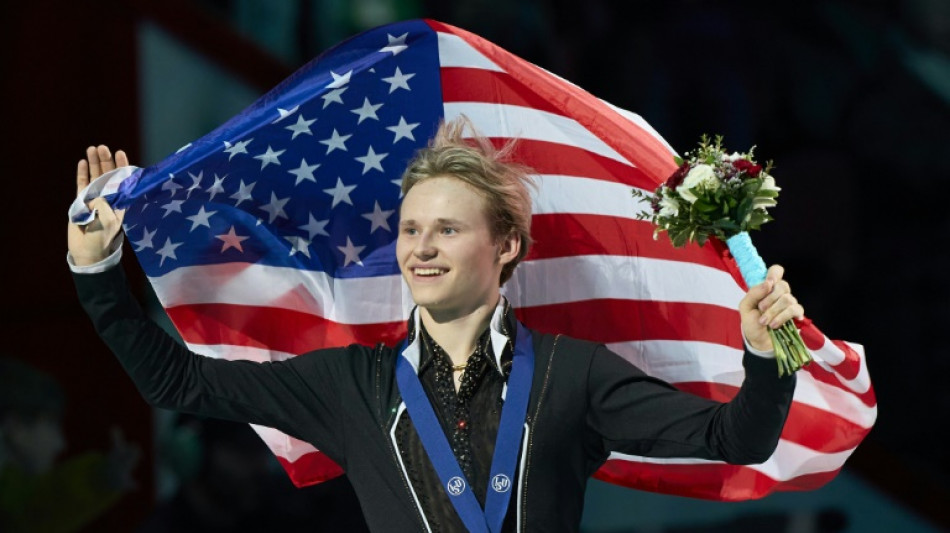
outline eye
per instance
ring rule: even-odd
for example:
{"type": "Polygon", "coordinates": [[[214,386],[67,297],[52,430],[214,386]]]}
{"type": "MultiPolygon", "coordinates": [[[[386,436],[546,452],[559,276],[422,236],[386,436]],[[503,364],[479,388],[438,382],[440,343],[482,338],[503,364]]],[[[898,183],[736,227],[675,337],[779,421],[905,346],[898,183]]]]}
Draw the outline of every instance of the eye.
{"type": "Polygon", "coordinates": [[[441,231],[443,235],[453,235],[458,233],[458,232],[455,228],[451,227],[443,227],[441,231]]]}
{"type": "Polygon", "coordinates": [[[404,227],[402,231],[403,233],[404,234],[410,236],[414,236],[418,234],[418,230],[416,228],[410,227],[404,227]]]}

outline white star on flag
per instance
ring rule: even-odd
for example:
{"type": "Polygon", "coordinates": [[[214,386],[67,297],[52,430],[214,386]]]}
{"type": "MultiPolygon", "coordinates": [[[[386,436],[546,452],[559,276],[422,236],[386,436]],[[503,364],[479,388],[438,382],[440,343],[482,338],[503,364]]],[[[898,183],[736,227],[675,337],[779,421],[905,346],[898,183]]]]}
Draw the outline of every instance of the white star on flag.
{"type": "Polygon", "coordinates": [[[265,211],[270,215],[268,223],[273,223],[276,218],[288,218],[283,208],[289,201],[290,197],[278,199],[275,193],[271,191],[271,198],[268,204],[261,205],[259,209],[265,211]]]}
{"type": "Polygon", "coordinates": [[[167,217],[172,212],[182,213],[181,207],[185,200],[172,200],[165,204],[160,207],[165,210],[165,212],[162,217],[163,218],[167,217]]]}
{"type": "Polygon", "coordinates": [[[165,259],[170,258],[177,261],[177,257],[175,253],[176,248],[182,245],[182,243],[172,243],[171,239],[167,238],[165,243],[162,248],[156,251],[157,255],[161,256],[160,265],[161,267],[163,264],[165,259]]]}
{"type": "Polygon", "coordinates": [[[220,235],[214,237],[224,242],[221,249],[221,253],[230,248],[234,248],[243,253],[243,248],[241,243],[249,238],[249,236],[240,236],[236,234],[233,224],[230,228],[228,233],[220,235]]]}
{"type": "Polygon", "coordinates": [[[169,174],[169,179],[162,184],[161,191],[171,191],[171,196],[175,196],[179,189],[183,188],[183,186],[175,182],[173,174],[169,174]]]}
{"type": "Polygon", "coordinates": [[[338,176],[335,188],[324,189],[324,192],[332,196],[333,198],[331,209],[337,206],[341,201],[353,206],[353,203],[349,195],[356,187],[356,185],[349,186],[345,186],[340,178],[338,176]]]}
{"type": "Polygon", "coordinates": [[[156,233],[157,229],[153,231],[149,232],[147,227],[143,227],[143,234],[142,238],[138,241],[131,242],[136,247],[135,252],[139,252],[145,249],[154,247],[152,241],[152,240],[156,233]]]}
{"type": "Polygon", "coordinates": [[[363,214],[361,216],[371,221],[371,225],[370,234],[372,234],[375,230],[380,228],[384,229],[388,232],[392,232],[387,219],[396,211],[394,210],[381,210],[379,203],[376,200],[373,212],[369,213],[363,214]]]}
{"type": "Polygon", "coordinates": [[[193,181],[192,185],[186,190],[187,194],[185,199],[190,198],[191,193],[196,190],[200,190],[200,183],[203,178],[203,171],[198,171],[200,172],[196,175],[190,172],[188,173],[193,181]]]}
{"type": "Polygon", "coordinates": [[[279,117],[272,122],[273,125],[279,122],[295,113],[299,109],[299,105],[291,108],[292,109],[287,110],[280,108],[277,109],[279,117]]]}
{"type": "Polygon", "coordinates": [[[370,169],[375,169],[383,173],[383,169],[381,162],[384,158],[388,156],[388,153],[375,154],[372,146],[370,145],[367,153],[365,156],[355,157],[354,159],[359,162],[363,163],[364,166],[361,174],[365,175],[370,169]]]}
{"type": "Polygon", "coordinates": [[[404,43],[409,33],[407,32],[395,38],[392,34],[387,34],[388,44],[378,51],[383,53],[390,52],[395,56],[409,47],[404,43]]]}
{"type": "Polygon", "coordinates": [[[253,158],[262,161],[261,170],[263,170],[267,165],[272,163],[280,166],[279,156],[287,150],[281,150],[276,152],[272,150],[271,146],[269,144],[267,150],[268,151],[253,158]]]}
{"type": "Polygon", "coordinates": [[[251,193],[257,182],[253,182],[248,185],[244,184],[243,180],[240,179],[239,190],[229,197],[236,200],[235,207],[239,205],[244,201],[248,200],[252,200],[252,195],[251,193]]]}
{"type": "Polygon", "coordinates": [[[303,181],[307,180],[308,181],[316,182],[314,175],[314,170],[318,168],[321,164],[308,165],[306,159],[302,157],[300,167],[296,169],[290,170],[288,172],[296,177],[295,186],[299,185],[303,181]]]}
{"type": "Polygon", "coordinates": [[[285,236],[284,238],[290,242],[292,246],[288,255],[292,256],[296,253],[301,253],[309,259],[311,257],[309,247],[311,242],[299,236],[285,236]]]}
{"type": "Polygon", "coordinates": [[[298,227],[298,228],[307,232],[311,241],[318,235],[329,236],[325,229],[329,221],[328,219],[324,220],[316,220],[312,214],[309,214],[309,220],[307,224],[298,227]]]}
{"type": "Polygon", "coordinates": [[[376,104],[371,104],[368,98],[364,98],[364,102],[362,107],[350,111],[359,116],[358,123],[359,125],[364,119],[371,118],[375,120],[379,120],[376,111],[384,105],[382,103],[376,104]]]}
{"type": "Polygon", "coordinates": [[[406,122],[405,118],[401,116],[398,125],[386,127],[386,129],[395,133],[395,137],[393,141],[393,144],[404,138],[411,141],[415,141],[412,131],[421,124],[417,123],[410,124],[406,122]]]}
{"type": "Polygon", "coordinates": [[[341,87],[343,88],[334,89],[330,91],[326,94],[321,97],[324,101],[323,105],[323,109],[325,109],[332,103],[338,103],[343,104],[341,95],[349,88],[347,87],[341,87]]]}
{"type": "Polygon", "coordinates": [[[216,173],[214,177],[214,182],[206,191],[210,196],[209,201],[213,201],[214,197],[219,193],[225,192],[223,186],[223,180],[228,176],[218,177],[216,173]]]}
{"type": "Polygon", "coordinates": [[[330,73],[333,80],[325,88],[332,89],[337,89],[342,87],[349,83],[353,72],[352,68],[351,70],[346,73],[342,75],[337,74],[331,70],[330,73]]]}
{"type": "Polygon", "coordinates": [[[344,254],[344,267],[348,266],[351,263],[355,263],[360,266],[363,266],[359,254],[367,247],[363,246],[354,246],[349,236],[347,238],[346,246],[340,246],[336,247],[344,254]]]}
{"type": "Polygon", "coordinates": [[[184,217],[192,222],[192,226],[190,231],[194,231],[197,227],[202,226],[208,227],[210,230],[210,224],[209,219],[211,215],[217,213],[217,211],[206,212],[204,206],[200,206],[199,211],[195,215],[184,217]]]}
{"type": "Polygon", "coordinates": [[[253,140],[253,138],[242,141],[232,144],[224,140],[225,149],[224,151],[229,154],[229,162],[235,155],[242,154],[248,154],[247,147],[253,140]]]}
{"type": "Polygon", "coordinates": [[[413,73],[403,74],[397,65],[394,75],[386,78],[382,78],[382,80],[390,84],[389,92],[390,94],[400,88],[411,91],[407,81],[416,75],[413,73]]]}
{"type": "Polygon", "coordinates": [[[293,132],[292,136],[292,140],[296,138],[298,135],[303,134],[312,135],[310,127],[317,119],[306,120],[302,114],[298,116],[297,122],[293,125],[287,126],[284,128],[293,132]]]}
{"type": "Polygon", "coordinates": [[[345,142],[353,135],[339,135],[335,127],[330,138],[319,141],[319,143],[328,145],[327,154],[331,153],[334,149],[339,149],[344,151],[348,151],[346,147],[345,142]]]}

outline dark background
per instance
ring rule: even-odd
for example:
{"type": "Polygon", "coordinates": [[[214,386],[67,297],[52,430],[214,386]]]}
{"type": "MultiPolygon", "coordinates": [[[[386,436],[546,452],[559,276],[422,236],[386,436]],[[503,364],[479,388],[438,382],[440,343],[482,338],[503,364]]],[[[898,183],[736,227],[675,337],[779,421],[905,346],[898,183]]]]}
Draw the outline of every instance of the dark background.
{"type": "Polygon", "coordinates": [[[110,1],[94,2],[21,2],[5,5],[2,28],[3,162],[8,187],[3,210],[3,353],[29,361],[60,378],[70,400],[65,419],[70,452],[108,447],[108,427],[118,425],[147,452],[135,475],[141,487],[89,530],[131,531],[153,508],[153,415],[96,336],[76,302],[65,260],[65,210],[74,195],[74,166],[90,143],[125,147],[135,162],[142,140],[137,32],[143,23],[156,25],[262,94],[326,47],[386,18],[431,17],[466,28],[624,108],[640,113],[680,152],[693,147],[702,133],[722,133],[730,150],[744,150],[755,144],[759,158],[775,160],[774,174],[783,190],[774,221],[755,240],[766,261],[786,265],[788,278],[810,316],[828,336],[863,343],[880,407],[875,428],[848,463],[848,469],[932,522],[950,528],[950,455],[943,437],[950,419],[950,397],[945,382],[950,365],[943,333],[947,331],[950,253],[947,246],[950,170],[950,3],[945,0],[786,2],[443,1],[290,2],[294,15],[275,47],[247,17],[247,1],[110,1]],[[366,4],[388,5],[388,10],[367,11],[366,4]]]}

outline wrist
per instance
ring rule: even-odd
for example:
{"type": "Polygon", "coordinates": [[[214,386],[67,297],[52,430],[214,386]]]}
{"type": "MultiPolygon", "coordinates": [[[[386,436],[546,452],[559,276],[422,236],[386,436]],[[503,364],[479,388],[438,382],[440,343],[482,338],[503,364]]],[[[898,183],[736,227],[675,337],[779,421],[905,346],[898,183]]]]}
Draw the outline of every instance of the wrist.
{"type": "Polygon", "coordinates": [[[69,256],[72,260],[73,265],[80,267],[90,266],[101,262],[109,257],[109,254],[105,253],[97,254],[78,254],[70,252],[69,256]]]}

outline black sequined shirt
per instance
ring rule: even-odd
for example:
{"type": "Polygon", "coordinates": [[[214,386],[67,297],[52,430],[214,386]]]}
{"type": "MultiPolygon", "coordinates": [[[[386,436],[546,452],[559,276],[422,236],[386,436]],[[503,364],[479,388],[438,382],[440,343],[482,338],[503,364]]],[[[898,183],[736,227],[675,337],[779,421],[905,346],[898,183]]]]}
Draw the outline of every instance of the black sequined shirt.
{"type": "MultiPolygon", "coordinates": [[[[484,508],[489,473],[501,416],[502,392],[511,370],[512,352],[510,341],[503,349],[500,368],[493,354],[490,338],[490,330],[486,329],[478,339],[475,351],[469,356],[457,393],[453,382],[454,376],[450,357],[431,337],[422,325],[420,329],[421,351],[419,374],[420,380],[459,464],[469,483],[480,505],[484,508]]],[[[396,437],[409,479],[433,531],[465,531],[464,526],[451,503],[412,423],[410,417],[404,415],[397,424],[396,437]]],[[[509,505],[506,522],[514,521],[513,505],[509,505]]],[[[502,333],[508,336],[507,328],[502,320],[502,333]]],[[[410,323],[409,331],[415,330],[410,323]]]]}

